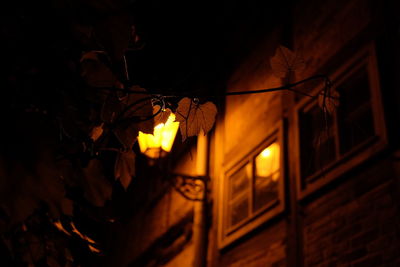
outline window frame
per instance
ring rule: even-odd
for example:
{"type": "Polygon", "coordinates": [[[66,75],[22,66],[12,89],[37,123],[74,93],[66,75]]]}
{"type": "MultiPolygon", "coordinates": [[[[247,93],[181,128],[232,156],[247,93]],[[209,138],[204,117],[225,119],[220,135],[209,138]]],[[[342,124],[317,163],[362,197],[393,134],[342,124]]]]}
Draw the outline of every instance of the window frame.
{"type": "MultiPolygon", "coordinates": [[[[336,155],[335,160],[306,178],[314,182],[304,185],[303,181],[306,180],[302,177],[301,168],[300,113],[305,110],[310,109],[318,100],[316,99],[304,98],[294,107],[295,143],[295,154],[296,170],[295,168],[296,178],[297,198],[302,199],[328,184],[384,149],[387,145],[387,136],[384,112],[383,108],[378,68],[374,44],[368,44],[339,68],[331,77],[334,85],[332,89],[334,89],[360,70],[365,67],[367,72],[369,85],[371,108],[373,119],[374,136],[370,137],[366,140],[352,148],[344,154],[340,153],[339,142],[340,134],[338,128],[338,120],[336,111],[333,120],[333,126],[336,151],[336,155]]],[[[314,89],[311,95],[316,95],[322,90],[324,85],[321,84],[314,89]]]]}
{"type": "Polygon", "coordinates": [[[269,133],[265,139],[260,143],[250,152],[240,159],[225,168],[220,187],[219,202],[218,236],[218,246],[220,250],[236,241],[248,233],[254,230],[271,219],[284,211],[285,207],[285,159],[285,151],[286,151],[283,133],[283,123],[281,120],[269,133]],[[280,165],[280,179],[277,187],[278,195],[277,201],[265,205],[265,206],[258,210],[253,211],[254,201],[255,159],[262,151],[276,141],[280,147],[280,153],[279,157],[280,165]],[[251,164],[251,174],[249,194],[250,201],[249,206],[249,214],[247,218],[233,226],[229,227],[229,221],[228,212],[229,206],[228,204],[230,191],[228,184],[230,177],[249,163],[251,164]]]}

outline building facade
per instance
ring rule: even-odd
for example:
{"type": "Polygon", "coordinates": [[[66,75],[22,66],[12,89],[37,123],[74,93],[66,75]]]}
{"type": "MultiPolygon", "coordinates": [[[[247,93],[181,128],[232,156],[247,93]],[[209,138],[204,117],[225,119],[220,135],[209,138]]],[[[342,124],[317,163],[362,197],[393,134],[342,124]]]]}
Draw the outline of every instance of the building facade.
{"type": "MultiPolygon", "coordinates": [[[[338,103],[327,103],[328,110],[321,109],[321,97],[327,85],[324,79],[315,79],[295,88],[301,93],[285,90],[261,94],[229,96],[220,104],[215,127],[207,137],[206,174],[209,178],[205,202],[188,200],[172,188],[150,179],[139,184],[139,190],[143,192],[141,206],[130,221],[123,225],[123,233],[115,239],[126,244],[124,249],[115,253],[116,262],[123,266],[211,266],[215,267],[236,266],[400,266],[400,188],[399,113],[400,95],[399,91],[400,41],[399,23],[395,13],[396,1],[310,1],[297,1],[292,11],[292,21],[268,31],[242,60],[225,84],[227,92],[273,88],[321,74],[329,75],[331,89],[339,99],[338,103]],[[305,66],[286,77],[280,77],[270,63],[280,45],[284,45],[305,60],[305,66]]],[[[176,158],[174,172],[198,176],[200,157],[205,157],[193,143],[176,158]]]]}

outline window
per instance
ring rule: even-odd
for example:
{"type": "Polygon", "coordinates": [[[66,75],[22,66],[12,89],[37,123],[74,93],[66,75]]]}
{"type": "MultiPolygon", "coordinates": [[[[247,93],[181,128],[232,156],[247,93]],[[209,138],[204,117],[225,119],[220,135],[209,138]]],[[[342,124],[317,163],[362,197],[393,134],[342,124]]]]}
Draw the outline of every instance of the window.
{"type": "Polygon", "coordinates": [[[284,186],[283,173],[283,153],[282,126],[279,126],[272,134],[251,153],[241,160],[227,171],[224,179],[223,186],[222,214],[220,230],[221,234],[220,244],[222,247],[232,242],[241,236],[257,227],[283,210],[284,206],[283,191],[284,186]]]}
{"type": "MultiPolygon", "coordinates": [[[[380,93],[377,68],[373,46],[359,53],[336,73],[333,78],[334,89],[339,93],[339,105],[333,113],[324,115],[316,99],[305,99],[296,107],[296,116],[298,129],[297,138],[299,151],[298,170],[298,196],[303,197],[334,179],[371,156],[384,147],[386,143],[386,135],[380,93]]],[[[321,87],[314,92],[315,95],[321,92],[321,87]]]]}

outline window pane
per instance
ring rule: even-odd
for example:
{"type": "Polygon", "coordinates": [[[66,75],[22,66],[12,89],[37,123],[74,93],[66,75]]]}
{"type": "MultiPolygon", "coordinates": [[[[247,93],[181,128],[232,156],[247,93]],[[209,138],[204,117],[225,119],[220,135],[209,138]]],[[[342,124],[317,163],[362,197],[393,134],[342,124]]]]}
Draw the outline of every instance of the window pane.
{"type": "Polygon", "coordinates": [[[324,114],[322,110],[319,106],[315,105],[309,111],[300,113],[300,121],[301,163],[301,174],[303,179],[313,174],[317,171],[322,169],[335,160],[336,154],[333,123],[333,117],[328,114],[324,114]]]}
{"type": "Polygon", "coordinates": [[[230,226],[233,226],[239,223],[245,219],[249,216],[249,197],[248,195],[244,195],[244,197],[236,200],[230,205],[230,226]]]}
{"type": "Polygon", "coordinates": [[[373,116],[371,106],[371,98],[369,86],[368,74],[367,69],[363,68],[343,83],[337,89],[340,94],[340,104],[338,110],[338,123],[340,138],[340,150],[341,154],[348,152],[353,148],[375,135],[374,134],[373,116]]]}
{"type": "Polygon", "coordinates": [[[260,154],[256,156],[255,161],[255,167],[254,190],[254,210],[256,211],[264,207],[268,204],[277,201],[278,197],[278,184],[280,176],[280,149],[279,144],[275,142],[263,150],[260,154]]]}
{"type": "Polygon", "coordinates": [[[232,175],[229,179],[229,192],[230,190],[229,199],[231,200],[235,199],[235,198],[244,193],[248,193],[249,188],[250,184],[251,174],[251,168],[250,164],[247,164],[241,168],[232,175]]]}
{"type": "Polygon", "coordinates": [[[233,175],[229,177],[229,184],[228,213],[228,217],[229,225],[233,226],[245,219],[249,216],[250,190],[251,169],[251,165],[249,162],[233,174],[233,175]]]}

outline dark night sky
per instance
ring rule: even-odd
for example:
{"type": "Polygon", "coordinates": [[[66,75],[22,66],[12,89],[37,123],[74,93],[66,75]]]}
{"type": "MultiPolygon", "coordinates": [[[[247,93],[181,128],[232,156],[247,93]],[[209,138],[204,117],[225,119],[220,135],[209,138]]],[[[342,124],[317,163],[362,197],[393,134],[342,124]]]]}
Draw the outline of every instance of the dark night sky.
{"type": "Polygon", "coordinates": [[[236,0],[230,1],[213,1],[209,0],[196,2],[179,0],[169,1],[138,1],[133,4],[132,9],[138,29],[146,43],[145,48],[137,53],[141,63],[137,65],[135,73],[144,73],[139,75],[138,81],[156,86],[171,86],[179,90],[188,90],[188,88],[213,90],[220,89],[221,84],[240,59],[250,51],[252,45],[256,42],[254,32],[261,31],[267,31],[278,23],[283,23],[284,14],[290,14],[289,5],[285,5],[288,1],[269,3],[269,1],[240,1],[236,0]]]}
{"type": "MultiPolygon", "coordinates": [[[[71,49],[73,42],[70,30],[71,25],[75,23],[82,24],[97,22],[110,15],[126,14],[130,15],[145,46],[141,51],[128,52],[130,75],[132,82],[147,88],[169,88],[173,90],[186,91],[195,89],[206,90],[223,90],[223,82],[242,57],[249,53],[256,41],[254,31],[267,32],[277,24],[284,23],[290,15],[291,1],[269,1],[253,0],[249,1],[227,0],[214,1],[210,0],[196,1],[172,0],[168,1],[154,0],[133,0],[129,2],[112,0],[94,1],[76,1],[54,0],[37,2],[25,1],[14,3],[8,8],[3,9],[1,30],[5,41],[2,44],[7,68],[29,68],[33,65],[49,65],[53,71],[57,70],[56,66],[66,57],[80,51],[71,49]]],[[[54,73],[48,82],[56,83],[59,73],[54,73]]]]}

